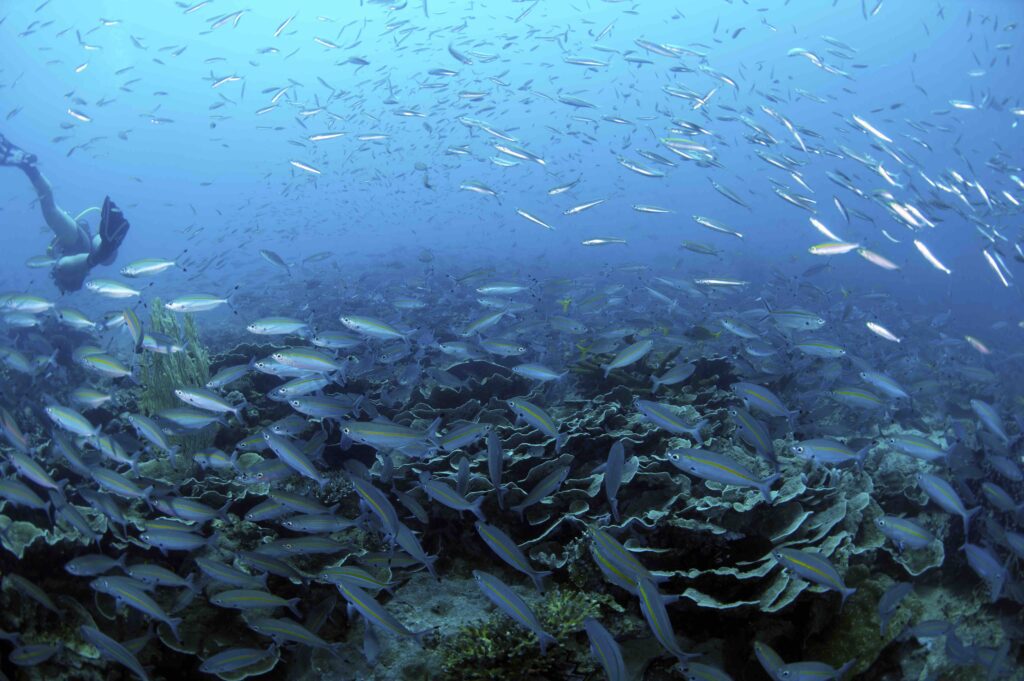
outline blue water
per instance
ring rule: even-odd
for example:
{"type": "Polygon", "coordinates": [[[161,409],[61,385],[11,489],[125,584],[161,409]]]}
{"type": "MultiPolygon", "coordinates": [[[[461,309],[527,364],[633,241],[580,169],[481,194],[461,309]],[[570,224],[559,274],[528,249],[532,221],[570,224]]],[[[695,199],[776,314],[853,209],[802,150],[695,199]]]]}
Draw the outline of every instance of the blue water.
{"type": "MultiPolygon", "coordinates": [[[[883,428],[933,429],[962,463],[943,470],[973,506],[984,503],[980,482],[997,480],[1020,505],[1024,486],[993,472],[985,457],[995,453],[1021,465],[1021,293],[1024,105],[1020,96],[1024,3],[1007,0],[944,3],[865,0],[754,2],[407,0],[400,2],[103,2],[7,1],[0,10],[0,134],[37,158],[60,206],[74,216],[112,198],[132,225],[113,265],[94,267],[88,275],[146,287],[127,303],[148,324],[148,303],[202,292],[230,298],[231,303],[195,317],[212,356],[255,339],[244,326],[267,314],[296,317],[318,330],[339,328],[338,314],[367,315],[397,325],[417,352],[394,369],[382,368],[367,396],[406,418],[420,397],[396,405],[383,398],[403,374],[454,366],[436,342],[502,338],[529,348],[523,357],[487,357],[501,368],[538,361],[570,376],[529,394],[564,422],[618,382],[574,382],[589,351],[608,331],[629,326],[638,340],[652,334],[686,359],[730,357],[735,378],[773,386],[798,421],[765,417],[778,440],[845,435],[880,439],[883,428]],[[870,365],[912,387],[914,403],[889,402],[880,414],[821,410],[825,394],[870,365]],[[817,337],[844,347],[844,360],[814,360],[793,351],[801,335],[778,331],[760,312],[782,307],[808,309],[828,321],[817,337]],[[488,280],[520,282],[531,308],[510,313],[493,333],[458,335],[485,312],[474,287],[488,280]],[[743,319],[781,354],[761,363],[721,326],[722,318],[743,319]],[[180,265],[150,279],[124,280],[119,268],[143,258],[172,258],[180,265]],[[828,258],[807,250],[830,239],[814,228],[812,218],[836,234],[851,250],[828,258]],[[973,398],[993,404],[1010,436],[1003,440],[970,405],[973,398]],[[582,318],[588,332],[571,340],[550,329],[551,316],[582,318]],[[426,309],[402,312],[392,304],[400,296],[417,296],[426,309]],[[857,247],[885,256],[897,269],[879,267],[857,253],[857,247]],[[964,366],[993,372],[977,382],[955,373],[964,366]],[[693,217],[707,217],[743,238],[702,227],[693,217]],[[864,325],[880,323],[901,341],[885,341],[864,325]],[[807,210],[780,199],[776,188],[809,201],[807,210]],[[689,159],[669,147],[698,144],[689,159]],[[699,254],[683,242],[699,242],[717,253],[699,254]],[[599,237],[627,242],[596,246],[583,243],[599,237]],[[771,166],[758,151],[789,166],[771,166]]],[[[16,167],[0,167],[0,293],[30,293],[82,311],[95,322],[127,305],[84,289],[60,293],[44,269],[26,266],[52,239],[30,183],[16,167]]],[[[1019,659],[1020,564],[999,530],[1020,530],[1020,515],[988,510],[967,539],[992,548],[1009,571],[1007,592],[987,615],[1018,619],[1001,639],[967,641],[996,648],[1005,639],[1019,659]]],[[[15,412],[37,446],[51,426],[39,410],[51,398],[64,404],[75,374],[45,370],[3,392],[6,409],[24,395],[27,413],[15,412]]],[[[33,332],[0,323],[0,345],[46,356],[67,331],[49,320],[33,332]]],[[[959,549],[961,537],[942,535],[946,560],[920,588],[941,589],[977,582],[959,549]]],[[[123,333],[105,331],[70,339],[70,348],[94,341],[135,366],[123,333]]],[[[639,364],[627,383],[637,396],[665,367],[639,364]]],[[[364,367],[382,366],[381,343],[372,339],[357,352],[364,367]]],[[[885,556],[864,565],[897,579],[907,577],[885,556]]],[[[889,658],[863,678],[910,674],[889,658]]],[[[529,530],[507,513],[501,526],[526,542],[529,530]]],[[[249,404],[263,421],[282,416],[271,403],[249,404]]],[[[897,492],[888,512],[916,513],[897,492]]],[[[742,667],[717,654],[710,657],[739,678],[742,667]]],[[[92,381],[112,392],[135,390],[129,384],[92,381]]],[[[439,535],[417,527],[436,553],[439,535]]],[[[83,217],[96,234],[100,217],[94,210],[83,217]]],[[[599,352],[602,366],[626,343],[599,352]]],[[[644,457],[667,449],[648,440],[644,457]]],[[[812,654],[791,640],[787,652],[812,654]]],[[[217,446],[232,451],[221,430],[217,446]]]]}
{"type": "MultiPolygon", "coordinates": [[[[917,173],[870,149],[871,138],[849,123],[857,113],[891,136],[931,178],[953,170],[979,182],[998,200],[998,190],[1022,191],[985,161],[1015,148],[1018,132],[1006,89],[1015,79],[1015,3],[951,4],[937,17],[938,6],[887,3],[866,22],[857,3],[769,8],[720,3],[678,9],[669,3],[565,5],[541,2],[517,24],[512,20],[530,5],[431,3],[429,18],[412,2],[400,11],[372,3],[341,13],[329,4],[304,6],[278,39],[271,34],[292,11],[254,6],[238,22],[210,31],[211,19],[230,12],[213,4],[187,15],[176,5],[107,4],[99,14],[120,24],[105,28],[91,12],[51,4],[34,13],[29,3],[10,7],[5,21],[4,100],[19,112],[4,123],[4,135],[38,155],[63,207],[74,213],[110,195],[124,207],[133,227],[120,258],[173,257],[183,246],[182,228],[193,224],[203,231],[191,245],[192,258],[224,251],[232,281],[276,272],[253,255],[256,244],[296,261],[314,250],[335,250],[344,261],[374,264],[426,248],[468,267],[489,264],[500,253],[541,277],[571,261],[585,270],[606,263],[681,263],[682,270],[753,279],[775,266],[790,274],[818,262],[805,249],[823,239],[807,224],[807,213],[784,203],[770,191],[769,176],[799,189],[785,174],[755,157],[743,123],[719,121],[721,104],[744,110],[780,140],[815,193],[821,219],[848,241],[861,241],[904,266],[892,276],[855,257],[839,258],[827,283],[885,291],[918,304],[955,309],[967,327],[1011,319],[1016,291],[1003,289],[978,251],[983,244],[972,227],[954,213],[927,212],[944,221],[922,235],[955,276],[941,276],[912,249],[909,232],[878,209],[825,179],[824,170],[855,172],[863,191],[892,188],[852,161],[795,151],[786,129],[758,110],[763,103],[821,137],[808,142],[835,152],[839,143],[887,162],[887,169],[920,189],[917,173]],[[722,167],[703,169],[683,160],[663,178],[642,178],[616,164],[617,154],[643,162],[632,150],[647,149],[672,157],[657,139],[668,136],[672,117],[693,121],[715,133],[708,141],[722,167]],[[634,38],[681,45],[701,42],[709,65],[737,81],[735,88],[700,73],[670,73],[673,61],[698,66],[698,59],[673,60],[639,49],[634,38]],[[462,114],[487,121],[548,162],[501,169],[488,162],[497,139],[459,124],[462,114]],[[728,255],[712,267],[676,248],[681,238],[715,243],[728,255]],[[700,113],[660,90],[670,84],[716,93],[700,113]],[[849,71],[851,79],[826,73],[787,51],[796,46],[816,51],[849,71]],[[689,215],[713,216],[747,235],[743,243],[704,232],[689,215]],[[604,235],[626,237],[629,248],[588,253],[578,241],[604,235]],[[846,227],[831,204],[833,195],[877,220],[846,227]],[[459,64],[446,50],[449,44],[494,55],[491,63],[459,64]],[[826,54],[821,35],[833,35],[857,50],[848,63],[826,54]],[[747,211],[708,189],[709,176],[741,193],[754,210],[747,211]],[[530,93],[573,93],[598,107],[577,110],[530,93]],[[610,24],[599,45],[652,60],[653,64],[629,65],[619,54],[595,51],[593,36],[610,24]],[[1008,106],[951,112],[949,99],[1003,101],[1008,106]],[[608,203],[578,217],[560,215],[571,204],[601,198],[608,203]],[[469,178],[497,190],[501,200],[457,190],[469,178]],[[564,56],[594,57],[610,63],[595,70],[561,63],[564,56]],[[71,97],[80,97],[91,123],[78,122],[66,113],[71,97]],[[557,228],[550,234],[515,215],[518,206],[557,228]],[[582,177],[572,194],[548,198],[546,189],[582,177]],[[274,111],[257,116],[277,89],[294,83],[274,111]],[[304,142],[308,135],[331,130],[347,132],[346,137],[319,143],[304,142]],[[674,215],[636,214],[634,202],[672,208],[674,215]],[[299,160],[324,170],[315,179],[287,164],[299,160]],[[949,131],[915,132],[907,121],[947,126],[949,131]],[[376,131],[390,136],[382,142],[359,143],[354,137],[376,131]],[[488,93],[480,102],[459,101],[461,89],[488,93]],[[472,157],[445,155],[448,145],[469,145],[472,157]],[[426,164],[433,190],[425,189],[413,164],[426,164]],[[210,79],[233,75],[243,79],[212,90],[210,79]],[[829,100],[825,105],[798,97],[795,87],[829,100]],[[332,102],[317,76],[345,94],[332,102]],[[451,78],[427,76],[430,67],[459,71],[451,78]],[[903,243],[890,245],[878,231],[884,226],[903,243]],[[606,114],[631,120],[631,126],[600,121],[606,114]],[[74,31],[103,49],[85,51],[74,31]],[[329,50],[312,41],[317,36],[343,46],[329,50]],[[420,111],[425,118],[396,117],[399,109],[420,111]],[[925,140],[932,152],[907,141],[906,134],[925,140]],[[54,23],[20,36],[34,21],[54,23]],[[341,63],[350,57],[366,58],[368,66],[341,63]],[[444,83],[445,90],[420,89],[421,83],[444,83]],[[154,115],[174,122],[153,124],[154,115]]],[[[27,186],[13,171],[6,171],[2,202],[8,233],[4,286],[17,290],[30,280],[16,264],[41,252],[40,221],[27,186]]],[[[984,221],[1008,229],[998,211],[982,211],[984,221]]]]}

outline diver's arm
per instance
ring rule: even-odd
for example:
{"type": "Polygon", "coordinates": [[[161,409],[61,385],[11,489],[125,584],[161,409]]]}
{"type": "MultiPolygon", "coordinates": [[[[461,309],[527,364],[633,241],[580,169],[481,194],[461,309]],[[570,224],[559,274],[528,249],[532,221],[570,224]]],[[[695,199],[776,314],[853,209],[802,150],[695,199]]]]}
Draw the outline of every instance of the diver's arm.
{"type": "Polygon", "coordinates": [[[20,166],[30,180],[37,193],[45,221],[55,234],[62,247],[70,250],[81,246],[81,233],[77,224],[71,215],[56,205],[53,194],[52,186],[35,165],[30,164],[20,166]]]}

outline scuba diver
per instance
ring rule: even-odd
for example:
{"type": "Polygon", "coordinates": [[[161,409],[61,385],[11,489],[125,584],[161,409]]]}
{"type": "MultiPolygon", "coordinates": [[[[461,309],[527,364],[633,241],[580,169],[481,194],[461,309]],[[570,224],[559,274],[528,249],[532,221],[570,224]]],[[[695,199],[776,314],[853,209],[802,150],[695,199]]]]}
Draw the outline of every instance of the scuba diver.
{"type": "Polygon", "coordinates": [[[4,135],[0,134],[0,166],[10,166],[19,168],[26,174],[36,191],[45,221],[55,235],[48,248],[47,254],[54,259],[51,276],[62,293],[79,290],[88,272],[97,264],[108,265],[113,263],[130,226],[122,212],[109,197],[105,198],[101,209],[94,208],[88,209],[75,218],[55,203],[52,186],[37,167],[35,155],[26,152],[10,142],[4,135]],[[81,218],[93,210],[101,210],[100,226],[98,235],[90,235],[88,223],[81,218]]]}

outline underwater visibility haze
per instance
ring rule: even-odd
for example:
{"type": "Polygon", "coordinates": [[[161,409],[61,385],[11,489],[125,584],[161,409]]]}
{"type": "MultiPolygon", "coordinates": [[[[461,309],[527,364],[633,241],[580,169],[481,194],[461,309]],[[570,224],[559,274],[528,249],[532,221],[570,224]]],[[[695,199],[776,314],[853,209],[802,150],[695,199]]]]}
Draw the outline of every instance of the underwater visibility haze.
{"type": "Polygon", "coordinates": [[[1024,3],[1013,0],[566,0],[124,1],[3,0],[0,16],[0,679],[721,680],[861,680],[1024,679],[1024,309],[1022,30],[1024,3]]]}

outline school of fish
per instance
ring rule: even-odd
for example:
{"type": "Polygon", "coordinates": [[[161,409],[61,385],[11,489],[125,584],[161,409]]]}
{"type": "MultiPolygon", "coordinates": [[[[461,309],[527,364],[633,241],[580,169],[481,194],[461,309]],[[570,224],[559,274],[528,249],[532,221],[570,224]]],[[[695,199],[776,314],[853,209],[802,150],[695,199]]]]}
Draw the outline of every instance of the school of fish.
{"type": "MultiPolygon", "coordinates": [[[[153,24],[107,16],[70,26],[58,0],[0,9],[0,33],[52,68],[103,79],[65,94],[44,170],[103,157],[111,144],[162,133],[196,154],[174,96],[203,101],[206,132],[274,150],[254,191],[212,183],[224,210],[196,209],[167,249],[92,272],[82,291],[61,298],[37,271],[53,264],[45,255],[10,264],[0,296],[0,679],[486,678],[486,659],[445,666],[459,628],[497,616],[533,659],[489,678],[640,679],[1024,679],[1024,382],[1019,271],[1024,170],[1016,5],[995,12],[920,2],[923,37],[957,25],[976,64],[971,92],[926,90],[909,75],[881,72],[853,37],[811,34],[774,16],[800,5],[843,14],[852,34],[912,29],[885,21],[894,2],[770,3],[755,11],[725,0],[691,23],[687,3],[583,3],[360,0],[322,16],[299,2],[243,7],[227,0],[153,2],[152,17],[193,32],[177,41],[153,24]],[[604,597],[604,605],[564,630],[549,616],[545,599],[574,590],[604,597]],[[1001,322],[954,311],[942,292],[978,286],[1001,322]],[[430,233],[478,206],[488,217],[468,228],[465,242],[432,247],[430,233]],[[289,221],[307,192],[334,198],[309,234],[289,221]],[[374,210],[390,216],[391,203],[424,220],[408,232],[375,232],[374,210]],[[736,61],[729,46],[769,39],[788,45],[763,61],[736,61]],[[984,114],[994,146],[983,151],[960,141],[984,114]],[[891,78],[885,101],[856,96],[863,80],[891,78]],[[788,262],[771,260],[776,239],[804,243],[788,262]],[[388,197],[359,208],[351,197],[372,185],[388,197]],[[801,123],[810,107],[829,114],[829,128],[801,123]],[[165,385],[171,366],[204,380],[165,385]],[[322,68],[299,73],[288,68],[293,55],[322,68]],[[496,232],[514,246],[476,250],[496,232]],[[433,223],[427,214],[448,204],[455,212],[433,223]],[[342,220],[341,246],[326,229],[342,220]]],[[[18,74],[0,66],[3,92],[26,92],[18,74]]],[[[5,94],[6,126],[27,115],[5,94]]]]}

